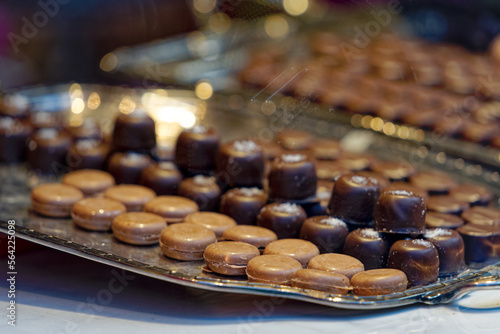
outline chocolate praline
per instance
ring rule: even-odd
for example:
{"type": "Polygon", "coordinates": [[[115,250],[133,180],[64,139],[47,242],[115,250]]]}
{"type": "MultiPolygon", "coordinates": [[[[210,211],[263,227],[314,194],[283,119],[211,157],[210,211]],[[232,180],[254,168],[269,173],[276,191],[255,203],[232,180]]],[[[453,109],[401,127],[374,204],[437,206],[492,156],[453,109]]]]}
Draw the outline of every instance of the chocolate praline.
{"type": "Polygon", "coordinates": [[[434,282],[438,279],[439,271],[439,257],[438,252],[434,245],[430,242],[422,239],[397,240],[390,248],[387,263],[387,267],[402,270],[407,276],[409,285],[415,286],[428,284],[434,282]]]}
{"type": "Polygon", "coordinates": [[[427,210],[425,219],[426,227],[429,228],[440,228],[455,229],[463,225],[464,225],[464,220],[456,215],[436,212],[428,211],[427,210]]]}
{"type": "Polygon", "coordinates": [[[260,211],[266,203],[267,199],[267,195],[263,190],[256,188],[233,188],[221,196],[220,212],[229,216],[236,220],[239,225],[256,225],[258,215],[260,211]]]}
{"type": "Polygon", "coordinates": [[[215,169],[217,152],[219,148],[220,136],[214,128],[201,125],[198,125],[192,128],[183,130],[177,139],[175,150],[175,161],[180,170],[187,175],[206,174],[215,169]]]}
{"type": "Polygon", "coordinates": [[[426,191],[431,195],[435,195],[446,194],[453,188],[457,185],[456,181],[445,173],[434,171],[428,171],[426,172],[420,172],[414,175],[410,176],[410,184],[413,186],[426,191]]]}
{"type": "Polygon", "coordinates": [[[303,154],[283,154],[274,160],[271,166],[271,170],[268,177],[269,185],[269,197],[273,199],[304,199],[316,194],[317,181],[315,165],[313,161],[303,154]]]}
{"type": "Polygon", "coordinates": [[[67,169],[66,162],[66,154],[71,143],[71,140],[69,136],[66,132],[51,128],[46,128],[34,132],[28,142],[28,152],[27,154],[28,164],[33,171],[45,174],[58,174],[67,169]]]}
{"type": "Polygon", "coordinates": [[[116,152],[109,157],[107,164],[107,171],[113,175],[117,184],[138,184],[140,181],[140,177],[143,169],[144,169],[152,163],[152,159],[148,155],[131,152],[126,153],[116,152]]]}
{"type": "Polygon", "coordinates": [[[348,233],[348,228],[346,223],[339,219],[323,215],[325,216],[318,216],[307,218],[304,222],[300,231],[300,238],[314,243],[318,248],[321,253],[336,253],[341,251],[346,237],[348,233]]]}
{"type": "Polygon", "coordinates": [[[415,173],[415,168],[411,165],[407,163],[403,162],[382,161],[374,163],[371,167],[371,170],[381,174],[387,178],[391,181],[406,181],[409,177],[415,173]]]}
{"type": "Polygon", "coordinates": [[[390,243],[387,239],[383,238],[382,234],[371,228],[364,228],[362,229],[357,229],[349,233],[346,238],[343,249],[344,254],[352,256],[362,262],[366,270],[373,269],[384,268],[386,264],[390,243]]]}
{"type": "Polygon", "coordinates": [[[102,141],[93,139],[83,139],[74,142],[68,150],[68,153],[66,157],[66,162],[69,167],[76,170],[81,169],[104,169],[106,161],[108,157],[110,149],[109,145],[102,141]]]}
{"type": "Polygon", "coordinates": [[[190,199],[194,201],[198,204],[200,211],[218,211],[221,197],[221,188],[218,186],[214,177],[199,175],[197,175],[191,178],[187,178],[182,181],[179,186],[179,195],[190,199]]]}
{"type": "Polygon", "coordinates": [[[472,223],[478,225],[486,225],[495,226],[496,228],[500,228],[500,209],[492,207],[484,207],[476,206],[462,213],[461,217],[468,223],[472,223]]]}
{"type": "Polygon", "coordinates": [[[275,232],[279,239],[288,238],[298,238],[303,223],[307,217],[305,212],[302,207],[293,203],[271,203],[262,208],[257,218],[257,225],[267,228],[275,232]]]}
{"type": "Polygon", "coordinates": [[[265,158],[261,147],[251,140],[235,140],[221,145],[217,154],[216,169],[216,177],[222,188],[249,187],[256,187],[261,188],[263,185],[265,158]]]}
{"type": "Polygon", "coordinates": [[[143,150],[148,151],[155,147],[156,141],[155,123],[145,110],[137,109],[128,114],[120,113],[116,119],[112,137],[112,145],[114,150],[121,151],[135,150],[139,151],[143,150]]]}
{"type": "Polygon", "coordinates": [[[426,203],[427,209],[430,211],[459,215],[463,212],[469,209],[469,204],[466,202],[458,200],[452,196],[446,195],[439,195],[437,196],[430,196],[426,203]]]}
{"type": "Polygon", "coordinates": [[[11,117],[0,117],[0,162],[8,163],[12,163],[24,161],[26,158],[26,143],[28,138],[31,133],[31,126],[11,117]]]}
{"type": "Polygon", "coordinates": [[[378,198],[380,194],[380,187],[378,181],[373,178],[349,174],[340,177],[335,183],[329,206],[329,212],[331,216],[338,218],[350,224],[359,225],[365,225],[370,224],[373,220],[373,211],[378,198]]]}
{"type": "Polygon", "coordinates": [[[464,250],[464,243],[462,238],[458,232],[450,229],[437,228],[435,229],[428,229],[424,235],[424,238],[431,242],[437,249],[439,256],[439,276],[445,276],[458,273],[465,269],[464,250]]]}
{"type": "Polygon", "coordinates": [[[305,131],[294,129],[287,129],[282,131],[277,134],[277,142],[284,148],[290,150],[298,150],[307,149],[311,145],[313,138],[311,134],[305,131]]]}
{"type": "Polygon", "coordinates": [[[72,137],[75,141],[86,139],[90,139],[99,140],[103,139],[103,135],[98,123],[93,119],[89,118],[85,118],[81,124],[75,125],[70,125],[66,127],[68,131],[72,137]]]}
{"type": "Polygon", "coordinates": [[[157,195],[177,195],[182,176],[180,172],[174,164],[170,162],[158,162],[148,166],[142,170],[140,178],[140,184],[145,186],[155,191],[157,195]]]}
{"type": "Polygon", "coordinates": [[[498,226],[490,225],[479,225],[468,223],[456,229],[462,236],[465,246],[465,259],[467,263],[476,262],[496,262],[500,257],[500,229],[498,226]]]}
{"type": "Polygon", "coordinates": [[[491,192],[487,189],[481,186],[473,184],[462,184],[452,189],[451,188],[449,195],[454,198],[458,200],[466,202],[470,204],[470,206],[487,206],[490,202],[492,198],[491,192]]]}

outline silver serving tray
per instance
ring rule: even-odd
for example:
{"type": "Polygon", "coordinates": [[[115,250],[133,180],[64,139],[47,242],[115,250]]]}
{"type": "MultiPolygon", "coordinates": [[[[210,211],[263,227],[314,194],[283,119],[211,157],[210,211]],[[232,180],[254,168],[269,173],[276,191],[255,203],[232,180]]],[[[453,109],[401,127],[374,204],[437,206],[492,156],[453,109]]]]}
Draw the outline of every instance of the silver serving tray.
{"type": "MultiPolygon", "coordinates": [[[[125,244],[115,239],[110,232],[89,232],[74,225],[71,219],[53,219],[40,216],[32,212],[30,205],[30,191],[34,185],[53,180],[59,176],[42,179],[30,173],[24,165],[0,166],[0,176],[3,181],[0,191],[0,232],[8,233],[8,220],[15,220],[17,237],[101,263],[176,284],[216,291],[282,297],[346,309],[376,309],[396,307],[415,303],[436,304],[449,302],[478,289],[500,289],[500,263],[473,264],[466,271],[455,277],[444,278],[430,285],[411,288],[404,292],[387,295],[363,297],[352,295],[335,295],[322,292],[277,285],[250,283],[243,277],[225,277],[202,270],[204,261],[185,262],[172,260],[164,256],[158,246],[148,246],[142,247],[125,244]]],[[[352,138],[362,138],[357,147],[366,146],[366,138],[369,138],[368,151],[380,157],[388,156],[403,159],[415,150],[421,154],[423,166],[436,166],[454,174],[458,179],[478,182],[489,187],[495,194],[497,202],[500,186],[485,167],[478,173],[477,166],[462,162],[458,164],[455,158],[442,159],[440,152],[420,152],[421,148],[409,142],[389,138],[383,135],[377,136],[368,131],[364,134],[348,125],[332,122],[335,117],[315,108],[292,113],[297,121],[287,125],[309,130],[318,135],[342,138],[352,146],[352,138]]],[[[94,111],[87,107],[75,116],[94,117],[105,124],[109,125],[125,96],[138,100],[146,93],[157,93],[163,96],[165,92],[90,85],[45,87],[17,92],[27,97],[38,107],[64,113],[71,119],[73,112],[69,111],[75,99],[80,98],[86,102],[93,92],[100,96],[100,104],[94,111]]],[[[195,105],[203,111],[195,115],[217,126],[225,140],[255,134],[260,130],[271,127],[271,119],[259,112],[261,106],[254,101],[244,108],[236,103],[228,103],[228,99],[244,101],[234,96],[215,96],[207,104],[196,99],[192,93],[187,91],[168,91],[168,96],[174,100],[195,105]]]]}

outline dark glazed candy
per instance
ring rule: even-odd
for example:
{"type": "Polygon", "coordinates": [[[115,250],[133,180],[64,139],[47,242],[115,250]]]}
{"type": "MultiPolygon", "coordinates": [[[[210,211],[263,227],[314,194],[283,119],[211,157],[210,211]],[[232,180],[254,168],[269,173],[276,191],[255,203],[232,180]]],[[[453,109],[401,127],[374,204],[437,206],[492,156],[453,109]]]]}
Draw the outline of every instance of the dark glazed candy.
{"type": "Polygon", "coordinates": [[[409,239],[405,240],[400,240],[394,243],[390,249],[387,262],[387,267],[401,270],[405,273],[408,279],[408,284],[414,286],[428,284],[437,280],[439,273],[439,258],[438,251],[431,242],[421,239],[409,239]]]}
{"type": "Polygon", "coordinates": [[[140,184],[154,190],[157,195],[177,195],[182,176],[175,164],[168,162],[160,162],[158,163],[154,163],[143,169],[141,173],[140,184]]]}
{"type": "Polygon", "coordinates": [[[66,162],[69,167],[74,170],[85,169],[104,169],[110,150],[109,145],[99,140],[91,139],[84,139],[73,142],[69,149],[66,158],[66,162]]]}
{"type": "Polygon", "coordinates": [[[466,262],[477,262],[498,261],[500,258],[500,227],[497,225],[477,225],[469,223],[457,228],[457,230],[462,236],[465,246],[465,258],[466,262]]]}
{"type": "Polygon", "coordinates": [[[380,194],[380,190],[378,182],[375,178],[349,174],[340,177],[335,184],[329,206],[330,215],[351,224],[357,224],[366,225],[371,223],[373,219],[373,211],[378,198],[380,194]]]}
{"type": "Polygon", "coordinates": [[[365,270],[381,268],[385,267],[390,244],[388,240],[383,238],[381,233],[377,232],[371,228],[365,228],[361,229],[357,229],[349,233],[346,238],[343,250],[344,254],[349,255],[359,260],[363,263],[365,270]]]}
{"type": "Polygon", "coordinates": [[[217,153],[216,170],[216,176],[222,188],[249,187],[257,187],[261,188],[263,184],[264,172],[264,164],[265,160],[262,147],[258,145],[252,140],[237,140],[222,145],[217,153]]]}
{"type": "Polygon", "coordinates": [[[425,204],[423,198],[405,190],[389,190],[383,192],[380,196],[376,205],[374,214],[375,230],[381,232],[413,234],[419,234],[424,232],[425,228],[425,204]]]}
{"type": "Polygon", "coordinates": [[[459,273],[465,269],[464,250],[464,243],[462,238],[458,232],[450,229],[437,228],[427,230],[423,237],[431,242],[437,249],[439,256],[439,272],[440,276],[444,276],[459,273]]]}
{"type": "Polygon", "coordinates": [[[282,154],[280,157],[275,159],[271,166],[271,170],[268,177],[269,185],[269,197],[273,199],[303,199],[315,195],[316,191],[317,182],[315,165],[313,161],[309,160],[307,156],[303,154],[282,154]]]}
{"type": "Polygon", "coordinates": [[[26,159],[26,143],[28,138],[31,133],[31,127],[14,118],[8,117],[0,117],[0,162],[10,163],[21,162],[26,159]]]}
{"type": "Polygon", "coordinates": [[[28,142],[28,163],[31,169],[42,174],[58,174],[69,168],[66,165],[66,154],[71,143],[71,139],[67,133],[53,128],[47,128],[36,131],[28,142]]]}
{"type": "Polygon", "coordinates": [[[179,190],[179,195],[189,198],[197,203],[201,211],[218,211],[221,197],[221,189],[217,184],[214,177],[199,175],[193,176],[195,177],[185,179],[180,183],[179,190]]]}
{"type": "Polygon", "coordinates": [[[155,124],[152,118],[147,113],[147,112],[141,109],[137,109],[130,114],[120,113],[115,122],[115,125],[112,136],[112,145],[114,150],[122,151],[133,150],[150,150],[156,146],[156,139],[155,124]]]}
{"type": "Polygon", "coordinates": [[[275,232],[279,239],[290,238],[298,238],[303,223],[307,217],[303,208],[298,205],[291,203],[272,203],[263,207],[258,215],[257,222],[258,225],[269,229],[275,232]]]}
{"type": "Polygon", "coordinates": [[[216,130],[210,127],[206,127],[202,125],[198,125],[190,129],[184,130],[179,136],[176,143],[175,154],[175,161],[180,170],[187,175],[206,174],[215,169],[216,162],[216,156],[219,146],[220,139],[216,130]]]}
{"type": "Polygon", "coordinates": [[[263,190],[256,188],[235,188],[226,192],[221,199],[220,212],[233,218],[239,225],[256,225],[258,215],[260,211],[265,205],[267,200],[267,196],[263,190]]]}
{"type": "Polygon", "coordinates": [[[131,153],[126,153],[116,152],[110,156],[107,165],[107,171],[111,173],[114,177],[117,184],[138,184],[140,181],[140,177],[143,170],[152,163],[152,159],[148,155],[130,152],[131,153]]]}
{"type": "Polygon", "coordinates": [[[345,239],[348,233],[348,228],[345,222],[339,219],[327,216],[315,216],[305,220],[300,231],[300,238],[311,242],[316,245],[321,253],[336,253],[341,252],[345,239]]]}

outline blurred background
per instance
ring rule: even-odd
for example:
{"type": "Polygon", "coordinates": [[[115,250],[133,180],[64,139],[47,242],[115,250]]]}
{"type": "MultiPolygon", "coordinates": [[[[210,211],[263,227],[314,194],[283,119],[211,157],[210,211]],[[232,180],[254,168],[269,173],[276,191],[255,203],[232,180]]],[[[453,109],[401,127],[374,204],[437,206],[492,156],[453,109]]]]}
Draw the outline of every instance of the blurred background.
{"type": "MultiPolygon", "coordinates": [[[[224,12],[233,19],[250,22],[260,16],[286,11],[285,0],[176,0],[0,0],[0,77],[2,90],[7,90],[35,84],[48,84],[74,81],[119,83],[115,77],[107,75],[99,67],[99,62],[104,55],[121,46],[131,46],[192,31],[206,24],[208,19],[195,14],[206,12],[224,12]]],[[[492,0],[469,1],[465,0],[435,0],[421,1],[401,0],[402,13],[409,28],[414,34],[435,41],[447,41],[460,44],[474,51],[485,51],[493,38],[500,32],[500,1],[492,0]]],[[[391,1],[358,0],[320,1],[314,1],[333,8],[328,14],[333,18],[344,10],[368,11],[376,5],[385,5],[391,1]]]]}

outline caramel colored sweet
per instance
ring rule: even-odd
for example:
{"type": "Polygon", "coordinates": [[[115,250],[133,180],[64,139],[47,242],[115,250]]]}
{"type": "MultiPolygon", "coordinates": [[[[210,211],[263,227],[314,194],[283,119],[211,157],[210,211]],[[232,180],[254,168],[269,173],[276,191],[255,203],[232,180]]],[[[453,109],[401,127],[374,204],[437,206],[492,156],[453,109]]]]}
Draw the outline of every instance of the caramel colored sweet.
{"type": "Polygon", "coordinates": [[[317,247],[312,243],[308,241],[299,239],[281,239],[272,242],[267,245],[263,253],[265,255],[278,254],[290,256],[298,261],[305,267],[313,256],[319,255],[319,251],[317,247]]]}
{"type": "Polygon", "coordinates": [[[349,279],[344,275],[332,272],[312,269],[298,269],[292,277],[291,284],[294,287],[311,290],[323,291],[332,294],[337,294],[346,295],[350,289],[349,279]]]}
{"type": "Polygon", "coordinates": [[[192,213],[199,211],[198,205],[193,201],[189,199],[183,197],[177,196],[159,196],[147,202],[144,206],[144,211],[157,214],[165,218],[168,223],[176,223],[183,222],[186,216],[192,213]]]}
{"type": "Polygon", "coordinates": [[[260,255],[260,252],[257,247],[243,242],[231,241],[222,241],[208,245],[204,252],[203,256],[209,269],[219,274],[226,275],[245,275],[248,262],[253,258],[260,255]]]}
{"type": "Polygon", "coordinates": [[[115,200],[104,198],[86,198],[75,203],[72,209],[71,215],[75,224],[88,230],[99,231],[107,231],[111,229],[112,223],[115,217],[126,212],[126,208],[124,204],[115,200]]]}
{"type": "Polygon", "coordinates": [[[299,130],[293,129],[287,129],[282,131],[277,134],[277,140],[280,145],[286,149],[291,150],[299,150],[306,149],[312,144],[313,138],[311,134],[307,132],[299,130]]]}
{"type": "Polygon", "coordinates": [[[353,257],[347,255],[334,253],[329,253],[316,256],[310,260],[307,269],[314,269],[332,272],[344,275],[350,279],[356,274],[364,270],[364,266],[360,261],[353,257]]]}
{"type": "Polygon", "coordinates": [[[354,294],[363,296],[382,295],[405,291],[407,287],[408,281],[404,272],[400,270],[387,268],[379,269],[366,270],[355,275],[350,279],[354,294]]]}
{"type": "Polygon", "coordinates": [[[468,202],[470,206],[474,206],[478,205],[483,206],[487,206],[490,202],[492,198],[491,192],[485,188],[478,185],[470,184],[462,184],[450,190],[450,196],[460,201],[468,202]]]}
{"type": "Polygon", "coordinates": [[[166,226],[165,219],[157,215],[144,212],[127,212],[115,217],[112,224],[113,236],[123,242],[135,245],[150,245],[157,244],[162,231],[166,226]]]}
{"type": "Polygon", "coordinates": [[[222,236],[222,240],[233,241],[239,241],[248,243],[253,245],[262,250],[270,243],[277,240],[277,235],[272,231],[266,228],[258,226],[240,225],[236,225],[228,228],[224,231],[222,236]]]}
{"type": "Polygon", "coordinates": [[[456,215],[428,211],[425,218],[426,228],[442,228],[455,229],[463,225],[464,225],[464,220],[456,215]]]}
{"type": "Polygon", "coordinates": [[[338,158],[341,154],[341,149],[340,144],[337,140],[329,139],[318,139],[314,141],[309,150],[310,150],[312,156],[317,159],[324,160],[334,160],[338,158]]]}
{"type": "Polygon", "coordinates": [[[201,125],[198,125],[190,129],[185,129],[179,136],[176,143],[175,154],[175,161],[180,170],[187,175],[206,174],[215,169],[216,161],[216,155],[219,148],[220,136],[214,128],[201,125]]]}
{"type": "Polygon", "coordinates": [[[362,229],[357,229],[349,233],[345,239],[343,250],[344,254],[351,256],[362,262],[366,270],[376,269],[385,267],[390,246],[390,242],[380,233],[370,228],[364,228],[362,229]]]}
{"type": "Polygon", "coordinates": [[[185,261],[202,260],[204,251],[208,245],[215,243],[217,239],[214,232],[202,226],[188,223],[183,223],[181,224],[173,224],[166,227],[162,232],[160,238],[160,247],[164,255],[174,259],[185,261]]]}
{"type": "Polygon", "coordinates": [[[465,269],[464,250],[464,243],[461,236],[457,231],[449,229],[438,228],[434,229],[428,229],[424,235],[424,238],[431,242],[437,249],[439,256],[439,274],[442,276],[459,273],[465,269]]]}
{"type": "Polygon", "coordinates": [[[316,161],[316,174],[318,179],[321,180],[336,181],[341,176],[345,174],[349,174],[351,170],[334,161],[322,160],[318,160],[320,161],[316,161]]]}
{"type": "Polygon", "coordinates": [[[300,238],[311,242],[316,245],[321,253],[333,253],[341,251],[346,237],[348,233],[348,228],[346,223],[339,219],[327,216],[314,216],[316,217],[311,217],[305,220],[300,231],[300,238]]]}
{"type": "Polygon", "coordinates": [[[401,233],[412,233],[416,234],[423,233],[425,228],[425,212],[426,208],[423,198],[413,193],[402,190],[389,190],[383,192],[380,196],[375,207],[374,218],[375,225],[375,230],[380,232],[401,233]]]}
{"type": "Polygon", "coordinates": [[[62,183],[73,186],[79,189],[83,192],[85,196],[90,196],[98,194],[115,185],[115,181],[111,174],[103,171],[98,170],[86,169],[71,172],[63,176],[62,183]]]}
{"type": "Polygon", "coordinates": [[[55,183],[49,183],[36,186],[31,193],[31,201],[33,210],[40,214],[50,217],[60,218],[61,217],[69,217],[72,209],[73,205],[84,197],[83,193],[75,187],[67,185],[55,183]]]}
{"type": "Polygon", "coordinates": [[[190,223],[200,225],[205,227],[213,231],[216,235],[218,239],[222,238],[224,231],[231,227],[233,227],[237,225],[236,221],[230,217],[223,214],[212,212],[193,212],[184,217],[184,223],[190,223]]]}
{"type": "Polygon", "coordinates": [[[399,162],[386,161],[382,162],[377,162],[372,165],[371,168],[372,171],[382,174],[385,177],[392,181],[404,181],[408,179],[408,178],[415,173],[415,168],[411,165],[404,162],[399,162]]]}
{"type": "Polygon", "coordinates": [[[359,171],[368,170],[376,160],[374,157],[366,154],[352,153],[348,153],[344,152],[337,160],[340,165],[354,172],[359,171]]]}
{"type": "Polygon", "coordinates": [[[283,285],[291,285],[291,280],[293,275],[297,270],[302,269],[301,263],[291,257],[284,255],[262,255],[253,258],[248,262],[246,272],[249,282],[283,285]]]}
{"type": "Polygon", "coordinates": [[[294,199],[303,199],[315,195],[317,183],[316,171],[314,162],[305,155],[301,154],[283,154],[272,162],[271,169],[268,177],[269,185],[269,197],[273,199],[283,199],[287,200],[294,199]]]}
{"type": "Polygon", "coordinates": [[[303,223],[307,217],[304,209],[300,206],[293,203],[271,203],[262,208],[257,218],[257,225],[267,228],[275,232],[279,239],[288,238],[298,238],[303,223]]]}
{"type": "Polygon", "coordinates": [[[492,207],[484,207],[476,206],[462,213],[461,217],[468,223],[471,223],[477,225],[487,225],[494,226],[498,228],[500,227],[500,209],[492,207]]]}
{"type": "Polygon", "coordinates": [[[179,189],[179,195],[190,199],[194,201],[198,204],[200,211],[218,211],[221,198],[221,190],[214,177],[199,175],[193,177],[184,179],[180,184],[179,189]]]}
{"type": "Polygon", "coordinates": [[[122,203],[127,207],[127,211],[142,211],[145,204],[152,200],[157,195],[151,189],[137,185],[133,185],[123,184],[109,188],[104,192],[104,196],[108,198],[116,200],[122,203]]]}
{"type": "Polygon", "coordinates": [[[114,149],[119,151],[136,150],[150,150],[156,146],[156,139],[155,124],[152,118],[143,109],[137,109],[130,114],[120,113],[116,119],[112,137],[112,145],[114,149]]]}
{"type": "Polygon", "coordinates": [[[459,215],[463,212],[469,209],[469,203],[464,201],[459,200],[449,195],[439,195],[437,196],[430,196],[426,202],[426,206],[429,211],[432,211],[442,213],[454,214],[459,215]]]}
{"type": "Polygon", "coordinates": [[[265,205],[267,200],[267,196],[263,190],[256,188],[236,188],[228,191],[221,197],[220,212],[229,216],[236,220],[239,225],[255,225],[257,221],[257,217],[260,211],[265,205]]]}
{"type": "Polygon", "coordinates": [[[173,163],[169,162],[158,162],[150,165],[142,170],[140,178],[140,184],[152,189],[158,195],[177,195],[180,182],[183,176],[173,163]]]}
{"type": "Polygon", "coordinates": [[[401,270],[405,273],[408,279],[408,284],[413,286],[429,284],[437,280],[439,273],[439,257],[438,252],[434,245],[430,242],[422,239],[397,240],[390,248],[387,263],[387,267],[401,270]]]}
{"type": "Polygon", "coordinates": [[[414,175],[410,176],[410,184],[413,186],[426,191],[431,195],[447,194],[452,188],[458,185],[455,180],[444,173],[436,171],[427,171],[425,172],[420,172],[414,175]]]}
{"type": "Polygon", "coordinates": [[[487,262],[491,261],[494,262],[500,260],[500,229],[498,225],[487,225],[489,224],[479,225],[468,223],[456,229],[462,236],[465,246],[465,259],[467,263],[474,262],[487,262]]]}
{"type": "Polygon", "coordinates": [[[377,180],[373,178],[349,174],[340,177],[335,184],[329,206],[330,215],[351,224],[369,224],[373,219],[373,211],[378,198],[380,194],[380,187],[377,180]]]}

